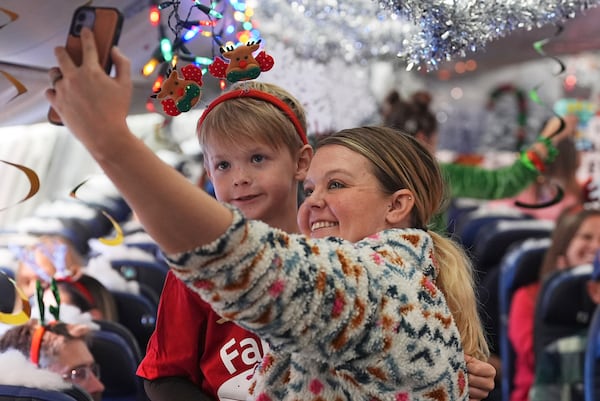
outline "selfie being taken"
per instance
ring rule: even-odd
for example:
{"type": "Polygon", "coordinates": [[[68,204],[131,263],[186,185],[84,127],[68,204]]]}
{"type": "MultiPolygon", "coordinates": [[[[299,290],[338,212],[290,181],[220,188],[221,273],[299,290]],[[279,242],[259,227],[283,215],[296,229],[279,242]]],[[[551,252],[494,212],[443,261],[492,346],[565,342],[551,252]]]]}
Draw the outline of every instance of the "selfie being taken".
{"type": "Polygon", "coordinates": [[[52,0],[33,4],[10,0],[0,6],[0,186],[0,399],[47,401],[247,401],[475,401],[600,400],[598,343],[600,315],[594,293],[600,245],[591,222],[600,209],[599,1],[455,2],[235,0],[113,1],[52,0]]]}

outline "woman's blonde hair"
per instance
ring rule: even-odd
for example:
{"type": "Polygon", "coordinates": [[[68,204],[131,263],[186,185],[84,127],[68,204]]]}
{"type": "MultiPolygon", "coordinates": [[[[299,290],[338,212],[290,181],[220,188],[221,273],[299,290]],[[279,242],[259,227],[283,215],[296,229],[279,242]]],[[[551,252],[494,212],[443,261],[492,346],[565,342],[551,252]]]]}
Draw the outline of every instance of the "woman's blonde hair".
{"type": "MultiPolygon", "coordinates": [[[[343,130],[323,138],[317,143],[317,147],[334,144],[343,146],[367,158],[371,163],[373,168],[372,172],[380,184],[383,191],[392,194],[400,189],[410,189],[416,201],[411,214],[411,227],[422,229],[426,229],[433,216],[441,211],[446,195],[446,187],[437,161],[431,153],[412,136],[388,127],[362,127],[343,130]]],[[[440,268],[437,284],[444,294],[460,333],[464,350],[468,354],[480,360],[488,360],[489,350],[478,312],[471,262],[461,247],[455,241],[428,230],[433,240],[436,259],[440,268]]]]}
{"type": "MultiPolygon", "coordinates": [[[[219,140],[233,145],[242,139],[248,139],[252,141],[260,141],[276,148],[287,147],[293,156],[304,145],[292,121],[276,106],[265,100],[242,96],[226,100],[214,107],[198,125],[197,132],[200,144],[203,148],[208,141],[218,136],[219,140]]],[[[232,85],[229,90],[255,90],[267,93],[281,100],[287,104],[298,119],[305,133],[306,131],[306,122],[305,111],[299,100],[282,88],[273,84],[255,81],[244,81],[232,85]]]]}

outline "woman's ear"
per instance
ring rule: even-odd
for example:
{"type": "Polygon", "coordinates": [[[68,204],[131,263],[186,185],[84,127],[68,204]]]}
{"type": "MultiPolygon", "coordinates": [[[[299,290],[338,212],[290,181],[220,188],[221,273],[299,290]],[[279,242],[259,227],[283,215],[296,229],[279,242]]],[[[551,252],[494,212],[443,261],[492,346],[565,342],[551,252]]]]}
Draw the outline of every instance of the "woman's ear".
{"type": "Polygon", "coordinates": [[[390,196],[391,203],[390,203],[386,217],[386,221],[391,225],[395,227],[410,227],[413,207],[414,209],[415,199],[411,191],[407,189],[402,189],[395,192],[390,196]]]}
{"type": "Polygon", "coordinates": [[[297,154],[297,165],[295,177],[296,181],[304,181],[313,156],[313,148],[307,144],[300,149],[297,154]]]}

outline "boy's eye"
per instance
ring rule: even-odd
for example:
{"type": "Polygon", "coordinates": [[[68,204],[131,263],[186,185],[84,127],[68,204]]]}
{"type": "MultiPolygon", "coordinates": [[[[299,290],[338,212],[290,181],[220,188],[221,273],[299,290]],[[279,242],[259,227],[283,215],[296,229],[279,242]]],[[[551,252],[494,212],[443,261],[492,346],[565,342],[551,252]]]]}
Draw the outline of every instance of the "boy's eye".
{"type": "Polygon", "coordinates": [[[216,164],[216,169],[219,170],[224,170],[228,168],[229,167],[229,163],[224,161],[216,164]]]}
{"type": "Polygon", "coordinates": [[[262,155],[260,155],[256,154],[258,155],[253,155],[251,159],[253,163],[259,163],[261,162],[266,158],[262,155]]]}
{"type": "Polygon", "coordinates": [[[303,191],[304,196],[307,197],[311,195],[313,191],[313,189],[311,188],[304,188],[303,191]]]}

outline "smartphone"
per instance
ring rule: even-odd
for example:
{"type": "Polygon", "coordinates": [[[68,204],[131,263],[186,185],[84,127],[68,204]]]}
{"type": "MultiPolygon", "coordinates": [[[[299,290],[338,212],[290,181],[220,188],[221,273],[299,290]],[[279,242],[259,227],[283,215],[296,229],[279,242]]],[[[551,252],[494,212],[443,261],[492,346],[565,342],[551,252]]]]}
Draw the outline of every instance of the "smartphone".
{"type": "MultiPolygon", "coordinates": [[[[110,73],[112,66],[112,61],[110,55],[111,48],[117,44],[120,35],[123,22],[123,16],[117,8],[106,7],[81,6],[75,10],[69,29],[65,48],[75,63],[80,66],[82,59],[82,51],[80,34],[83,27],[88,27],[94,34],[97,49],[100,63],[103,65],[106,72],[110,73]]],[[[63,125],[58,115],[51,106],[48,113],[48,121],[56,125],[63,125]]]]}

